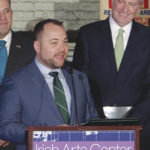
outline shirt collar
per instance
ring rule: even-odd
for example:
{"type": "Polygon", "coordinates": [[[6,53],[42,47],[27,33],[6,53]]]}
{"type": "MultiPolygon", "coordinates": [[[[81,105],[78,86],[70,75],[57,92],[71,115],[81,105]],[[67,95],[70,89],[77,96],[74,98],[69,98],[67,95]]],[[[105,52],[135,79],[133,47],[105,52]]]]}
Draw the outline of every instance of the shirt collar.
{"type": "Polygon", "coordinates": [[[10,44],[11,46],[12,33],[10,30],[9,33],[1,40],[5,40],[6,42],[6,47],[9,54],[10,44]]]}
{"type": "Polygon", "coordinates": [[[121,27],[117,24],[112,17],[112,15],[110,15],[109,20],[110,25],[111,29],[111,31],[117,32],[120,28],[122,28],[125,32],[129,32],[129,34],[132,26],[132,21],[130,22],[126,25],[122,27],[121,27]]]}

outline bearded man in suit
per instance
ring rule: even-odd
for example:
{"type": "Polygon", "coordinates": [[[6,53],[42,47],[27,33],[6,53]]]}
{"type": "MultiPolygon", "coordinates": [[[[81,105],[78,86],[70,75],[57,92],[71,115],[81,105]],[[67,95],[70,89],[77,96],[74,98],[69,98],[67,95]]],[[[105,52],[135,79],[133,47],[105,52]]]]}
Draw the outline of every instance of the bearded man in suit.
{"type": "Polygon", "coordinates": [[[73,69],[74,70],[69,71],[63,67],[68,51],[68,39],[62,23],[56,20],[48,19],[40,22],[35,26],[34,33],[35,34],[34,47],[36,52],[36,56],[35,60],[28,65],[22,69],[6,77],[3,82],[0,92],[0,136],[3,140],[7,140],[13,143],[16,143],[16,150],[27,150],[25,131],[25,127],[30,126],[53,126],[65,124],[75,126],[77,121],[79,125],[86,122],[90,119],[98,116],[93,104],[93,102],[88,84],[88,80],[85,74],[73,69]],[[57,86],[58,81],[62,88],[57,86]],[[58,99],[58,93],[62,95],[58,99]],[[61,102],[59,101],[61,98],[61,102]],[[63,100],[63,104],[61,103],[63,100]]]}

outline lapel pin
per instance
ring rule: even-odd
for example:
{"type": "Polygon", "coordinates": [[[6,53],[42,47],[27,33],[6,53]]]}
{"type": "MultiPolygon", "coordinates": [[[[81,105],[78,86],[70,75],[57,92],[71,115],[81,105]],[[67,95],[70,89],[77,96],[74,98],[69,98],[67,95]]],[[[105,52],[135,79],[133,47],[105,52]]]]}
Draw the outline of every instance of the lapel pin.
{"type": "Polygon", "coordinates": [[[16,45],[16,48],[21,48],[21,45],[16,45]]]}

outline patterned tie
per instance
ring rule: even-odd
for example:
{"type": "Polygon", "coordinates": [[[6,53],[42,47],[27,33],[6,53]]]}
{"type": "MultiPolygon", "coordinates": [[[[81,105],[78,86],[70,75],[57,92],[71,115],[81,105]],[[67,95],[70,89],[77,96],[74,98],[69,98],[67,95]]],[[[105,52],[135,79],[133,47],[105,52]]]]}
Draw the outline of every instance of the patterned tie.
{"type": "Polygon", "coordinates": [[[67,105],[65,96],[63,87],[60,80],[59,81],[58,72],[51,72],[49,73],[53,78],[54,76],[53,84],[53,88],[56,101],[57,105],[62,116],[64,120],[65,124],[69,124],[69,119],[70,121],[69,116],[69,114],[67,105]]]}
{"type": "Polygon", "coordinates": [[[4,77],[6,68],[7,61],[8,55],[7,54],[7,50],[5,46],[6,42],[7,41],[1,40],[0,41],[0,85],[4,77]]]}
{"type": "Polygon", "coordinates": [[[119,69],[122,59],[124,52],[124,45],[123,34],[124,30],[122,28],[121,30],[120,28],[119,33],[116,40],[115,49],[115,56],[116,60],[117,70],[119,70],[119,69]]]}

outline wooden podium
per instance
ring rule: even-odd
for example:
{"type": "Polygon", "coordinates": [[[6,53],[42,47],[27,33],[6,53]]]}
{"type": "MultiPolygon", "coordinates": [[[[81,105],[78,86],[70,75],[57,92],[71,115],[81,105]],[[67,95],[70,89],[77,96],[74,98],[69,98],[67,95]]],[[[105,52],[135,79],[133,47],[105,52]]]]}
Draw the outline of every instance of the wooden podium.
{"type": "Polygon", "coordinates": [[[124,126],[121,125],[117,126],[82,126],[74,127],[68,126],[46,127],[27,127],[28,135],[28,150],[140,150],[139,147],[139,140],[140,130],[142,129],[140,125],[136,125],[124,126]]]}

